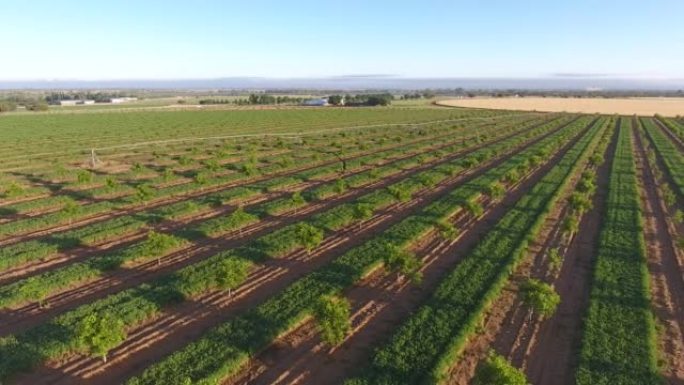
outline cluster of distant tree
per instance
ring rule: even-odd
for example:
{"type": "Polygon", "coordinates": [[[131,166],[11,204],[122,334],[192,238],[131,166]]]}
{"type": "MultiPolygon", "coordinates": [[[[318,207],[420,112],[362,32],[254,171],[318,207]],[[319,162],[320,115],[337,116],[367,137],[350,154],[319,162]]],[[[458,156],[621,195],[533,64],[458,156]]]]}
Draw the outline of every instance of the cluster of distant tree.
{"type": "Polygon", "coordinates": [[[0,113],[5,112],[12,111],[16,110],[17,104],[15,103],[16,102],[3,100],[4,101],[0,101],[0,113]]]}
{"type": "MultiPolygon", "coordinates": [[[[305,99],[300,97],[280,96],[276,96],[268,94],[250,94],[247,100],[246,99],[246,104],[259,105],[287,104],[296,104],[300,103],[305,99]]],[[[238,103],[240,100],[238,98],[238,103]]]]}
{"type": "Polygon", "coordinates": [[[0,100],[0,113],[4,112],[15,111],[18,106],[24,106],[26,110],[33,111],[44,111],[48,109],[48,104],[41,99],[14,96],[10,96],[5,99],[0,100]]]}
{"type": "Polygon", "coordinates": [[[347,94],[343,96],[341,95],[332,95],[328,97],[328,103],[332,105],[341,105],[342,103],[346,106],[389,106],[394,98],[393,94],[387,93],[383,93],[381,94],[359,94],[355,95],[347,94]]]}
{"type": "Polygon", "coordinates": [[[112,98],[115,98],[129,96],[119,92],[95,92],[86,91],[82,92],[52,92],[43,97],[48,104],[57,104],[61,101],[66,100],[93,100],[98,103],[106,103],[110,102],[112,98]]]}
{"type": "MultiPolygon", "coordinates": [[[[207,99],[200,99],[199,102],[200,105],[209,105],[228,104],[234,104],[234,100],[228,99],[224,99],[211,98],[207,99]]],[[[184,104],[186,100],[179,100],[178,103],[180,104],[184,104]]]]}
{"type": "Polygon", "coordinates": [[[49,107],[47,103],[43,101],[36,101],[34,102],[25,104],[24,107],[25,105],[26,110],[33,111],[44,111],[48,110],[49,107]]]}
{"type": "MultiPolygon", "coordinates": [[[[218,105],[222,104],[245,105],[268,105],[291,104],[301,104],[310,98],[303,97],[279,96],[268,94],[257,94],[253,93],[246,98],[207,98],[199,100],[199,104],[204,105],[218,105]]],[[[380,94],[359,94],[355,95],[349,94],[344,95],[340,94],[330,95],[327,99],[329,104],[337,106],[339,105],[354,106],[389,106],[394,98],[392,94],[388,93],[382,93],[380,94]]]]}
{"type": "Polygon", "coordinates": [[[289,104],[300,104],[306,99],[301,97],[281,96],[277,96],[269,94],[251,94],[246,98],[237,98],[231,99],[213,98],[201,99],[198,103],[204,105],[223,104],[246,105],[266,105],[289,104]]]}
{"type": "Polygon", "coordinates": [[[421,92],[407,93],[401,96],[402,101],[403,100],[420,99],[424,98],[425,99],[430,99],[434,97],[435,97],[435,93],[428,91],[424,91],[426,92],[421,92]]]}

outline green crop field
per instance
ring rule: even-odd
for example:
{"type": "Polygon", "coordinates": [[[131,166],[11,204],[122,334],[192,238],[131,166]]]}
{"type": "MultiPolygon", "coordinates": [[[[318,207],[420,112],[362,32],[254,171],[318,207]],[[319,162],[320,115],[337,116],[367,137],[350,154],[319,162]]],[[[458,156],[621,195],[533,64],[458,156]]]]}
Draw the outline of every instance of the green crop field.
{"type": "Polygon", "coordinates": [[[0,356],[0,384],[366,384],[675,384],[684,380],[684,123],[678,118],[500,111],[432,106],[424,100],[405,100],[390,107],[165,108],[172,98],[122,108],[53,108],[45,113],[0,113],[0,356]]]}

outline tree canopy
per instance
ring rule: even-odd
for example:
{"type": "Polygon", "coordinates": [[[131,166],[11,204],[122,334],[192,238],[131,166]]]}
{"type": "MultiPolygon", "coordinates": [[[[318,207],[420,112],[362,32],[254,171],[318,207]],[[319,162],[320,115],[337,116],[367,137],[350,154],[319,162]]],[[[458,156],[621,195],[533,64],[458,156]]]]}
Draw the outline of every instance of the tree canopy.
{"type": "Polygon", "coordinates": [[[390,244],[386,244],[386,252],[384,255],[384,264],[388,270],[396,273],[401,277],[407,276],[413,283],[418,284],[422,283],[422,273],[420,272],[421,262],[410,252],[400,247],[390,244]]]}
{"type": "Polygon", "coordinates": [[[93,312],[84,317],[78,326],[77,333],[79,343],[92,354],[100,357],[106,362],[108,352],[125,340],[126,336],[123,321],[110,313],[97,314],[93,312]]]}
{"type": "Polygon", "coordinates": [[[321,333],[321,337],[324,342],[331,346],[336,346],[340,344],[348,333],[351,328],[350,317],[350,304],[346,299],[332,296],[322,296],[316,305],[314,310],[315,318],[318,324],[321,333]]]}
{"type": "Polygon", "coordinates": [[[524,373],[520,370],[514,367],[503,357],[495,353],[490,353],[486,360],[480,363],[478,367],[474,379],[473,377],[472,385],[528,385],[528,382],[524,373]]]}
{"type": "Polygon", "coordinates": [[[528,279],[521,287],[523,302],[528,306],[536,313],[540,314],[544,318],[552,316],[560,302],[560,297],[552,286],[536,279],[528,279]]]}
{"type": "Polygon", "coordinates": [[[309,224],[304,223],[300,223],[296,230],[296,234],[298,238],[300,243],[309,253],[321,243],[324,237],[324,234],[322,230],[309,224]]]}

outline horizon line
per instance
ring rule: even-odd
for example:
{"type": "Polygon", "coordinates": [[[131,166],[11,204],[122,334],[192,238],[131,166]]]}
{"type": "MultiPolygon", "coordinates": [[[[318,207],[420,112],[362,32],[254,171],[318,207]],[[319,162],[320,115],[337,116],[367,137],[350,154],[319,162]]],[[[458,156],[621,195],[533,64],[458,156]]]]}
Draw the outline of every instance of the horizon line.
{"type": "Polygon", "coordinates": [[[258,76],[254,75],[238,76],[194,77],[165,77],[161,78],[149,77],[125,77],[103,78],[44,78],[38,77],[32,78],[6,79],[0,78],[0,82],[72,82],[125,81],[196,81],[240,79],[247,80],[251,79],[258,80],[351,80],[357,81],[365,79],[392,80],[560,80],[564,79],[569,80],[643,80],[666,81],[684,81],[684,76],[643,75],[575,73],[558,73],[554,74],[535,76],[409,76],[390,74],[356,74],[321,76],[258,76]]]}

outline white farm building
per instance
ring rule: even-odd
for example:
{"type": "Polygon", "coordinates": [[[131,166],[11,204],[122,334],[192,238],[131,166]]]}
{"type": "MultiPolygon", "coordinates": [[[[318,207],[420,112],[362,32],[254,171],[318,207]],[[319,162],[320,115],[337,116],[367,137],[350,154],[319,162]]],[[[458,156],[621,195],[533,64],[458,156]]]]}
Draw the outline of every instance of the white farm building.
{"type": "Polygon", "coordinates": [[[58,105],[65,106],[88,105],[92,105],[96,103],[95,102],[94,100],[60,100],[58,105]]]}
{"type": "Polygon", "coordinates": [[[118,98],[111,98],[110,101],[113,104],[118,104],[127,102],[139,100],[138,99],[137,97],[120,97],[118,98]]]}
{"type": "Polygon", "coordinates": [[[324,106],[328,105],[328,101],[327,98],[313,98],[315,99],[310,99],[303,101],[302,105],[309,106],[324,106]]]}

